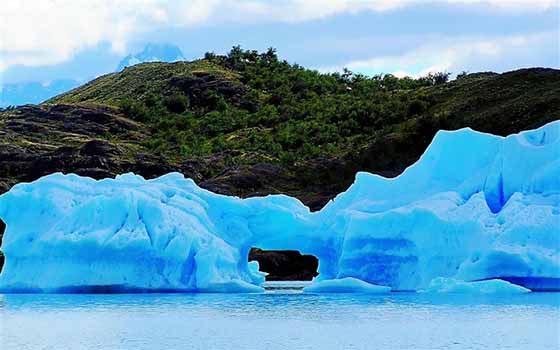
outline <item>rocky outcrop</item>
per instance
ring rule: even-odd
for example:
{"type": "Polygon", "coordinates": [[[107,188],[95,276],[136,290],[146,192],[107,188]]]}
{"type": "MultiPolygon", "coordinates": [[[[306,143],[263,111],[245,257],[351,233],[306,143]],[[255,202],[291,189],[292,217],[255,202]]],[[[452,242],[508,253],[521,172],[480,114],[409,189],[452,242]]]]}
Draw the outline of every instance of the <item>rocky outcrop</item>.
{"type": "Polygon", "coordinates": [[[245,103],[244,96],[247,91],[246,87],[242,84],[234,80],[228,79],[219,75],[207,72],[194,72],[192,76],[178,77],[171,78],[169,82],[171,86],[175,86],[187,96],[192,105],[205,107],[212,103],[212,97],[213,93],[218,94],[226,98],[234,104],[238,106],[245,103]]]}
{"type": "Polygon", "coordinates": [[[57,105],[35,106],[30,105],[0,113],[0,193],[7,191],[14,183],[32,181],[42,176],[55,172],[74,173],[95,178],[113,177],[120,173],[133,171],[149,177],[158,176],[173,170],[163,159],[146,151],[141,145],[146,136],[146,131],[143,126],[122,116],[117,110],[109,107],[89,107],[73,105],[57,105]]]}

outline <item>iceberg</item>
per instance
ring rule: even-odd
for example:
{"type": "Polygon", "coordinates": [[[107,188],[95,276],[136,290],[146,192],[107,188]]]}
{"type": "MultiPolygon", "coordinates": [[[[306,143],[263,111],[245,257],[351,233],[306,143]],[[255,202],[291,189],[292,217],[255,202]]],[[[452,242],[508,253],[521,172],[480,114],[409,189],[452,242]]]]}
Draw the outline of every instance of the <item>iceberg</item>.
{"type": "Polygon", "coordinates": [[[382,293],[387,293],[391,291],[390,287],[374,285],[352,277],[347,277],[345,278],[317,281],[308,286],[303,289],[303,292],[310,293],[382,293]]]}
{"type": "Polygon", "coordinates": [[[435,278],[451,278],[463,281],[491,279],[530,281],[536,286],[556,286],[560,280],[560,120],[535,129],[504,137],[464,129],[438,132],[423,156],[399,176],[391,179],[363,172],[357,174],[353,184],[318,212],[312,212],[297,199],[282,195],[243,199],[216,194],[198,187],[193,181],[175,172],[149,181],[131,173],[111,179],[96,180],[71,174],[51,174],[31,183],[20,183],[0,197],[0,218],[7,224],[1,248],[5,256],[5,264],[0,275],[0,289],[4,291],[70,292],[113,291],[261,292],[264,275],[246,260],[251,247],[280,250],[293,249],[319,258],[318,281],[352,278],[396,290],[419,290],[427,288],[435,278]]]}
{"type": "Polygon", "coordinates": [[[531,290],[515,284],[499,279],[495,279],[471,282],[459,281],[452,279],[439,277],[432,280],[428,288],[423,292],[452,293],[485,294],[515,294],[532,292],[531,290]]]}

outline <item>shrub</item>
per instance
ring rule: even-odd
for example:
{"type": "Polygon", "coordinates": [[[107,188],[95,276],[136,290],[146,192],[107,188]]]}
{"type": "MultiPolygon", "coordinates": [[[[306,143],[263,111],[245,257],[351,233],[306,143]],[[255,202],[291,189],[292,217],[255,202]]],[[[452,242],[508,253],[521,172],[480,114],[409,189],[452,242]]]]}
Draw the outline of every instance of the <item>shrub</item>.
{"type": "Polygon", "coordinates": [[[120,108],[123,113],[128,117],[135,120],[142,121],[147,121],[149,118],[149,112],[145,105],[131,99],[125,99],[120,102],[120,108]]]}
{"type": "Polygon", "coordinates": [[[408,109],[408,115],[411,116],[420,115],[425,112],[426,108],[426,103],[420,100],[416,99],[410,102],[408,109]]]}
{"type": "Polygon", "coordinates": [[[163,102],[165,107],[166,107],[169,112],[178,114],[182,113],[187,109],[188,105],[188,100],[186,96],[178,94],[175,94],[164,98],[163,102]]]}

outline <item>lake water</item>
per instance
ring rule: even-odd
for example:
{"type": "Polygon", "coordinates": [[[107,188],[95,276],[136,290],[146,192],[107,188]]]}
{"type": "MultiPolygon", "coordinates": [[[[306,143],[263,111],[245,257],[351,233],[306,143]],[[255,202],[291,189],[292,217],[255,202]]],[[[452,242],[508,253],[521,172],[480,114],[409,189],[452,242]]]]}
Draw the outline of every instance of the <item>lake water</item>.
{"type": "Polygon", "coordinates": [[[558,349],[560,345],[560,293],[534,293],[526,295],[502,296],[432,295],[408,293],[396,293],[385,295],[334,294],[328,295],[300,294],[277,290],[264,294],[166,294],[69,295],[0,295],[0,349],[132,349],[136,350],[177,349],[266,349],[516,349],[558,349]]]}

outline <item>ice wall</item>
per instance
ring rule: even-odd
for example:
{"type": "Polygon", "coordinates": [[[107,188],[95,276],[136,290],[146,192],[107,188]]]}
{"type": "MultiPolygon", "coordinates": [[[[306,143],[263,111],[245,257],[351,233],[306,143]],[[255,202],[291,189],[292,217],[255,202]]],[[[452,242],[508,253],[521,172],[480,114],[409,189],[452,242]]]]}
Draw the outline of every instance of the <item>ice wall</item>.
{"type": "Polygon", "coordinates": [[[372,284],[414,290],[427,287],[434,278],[443,277],[469,281],[501,277],[534,281],[557,281],[560,277],[560,120],[537,129],[503,138],[466,129],[450,132],[439,132],[421,159],[397,178],[389,179],[366,173],[358,173],[354,184],[319,212],[311,213],[299,200],[281,195],[244,199],[218,195],[200,188],[192,181],[175,172],[150,181],[130,173],[99,181],[74,175],[52,174],[29,184],[19,184],[0,197],[0,218],[8,225],[1,248],[7,259],[0,278],[0,289],[7,291],[125,291],[259,291],[263,276],[247,263],[248,250],[253,246],[269,249],[296,249],[319,258],[319,279],[356,278],[372,284]]]}

